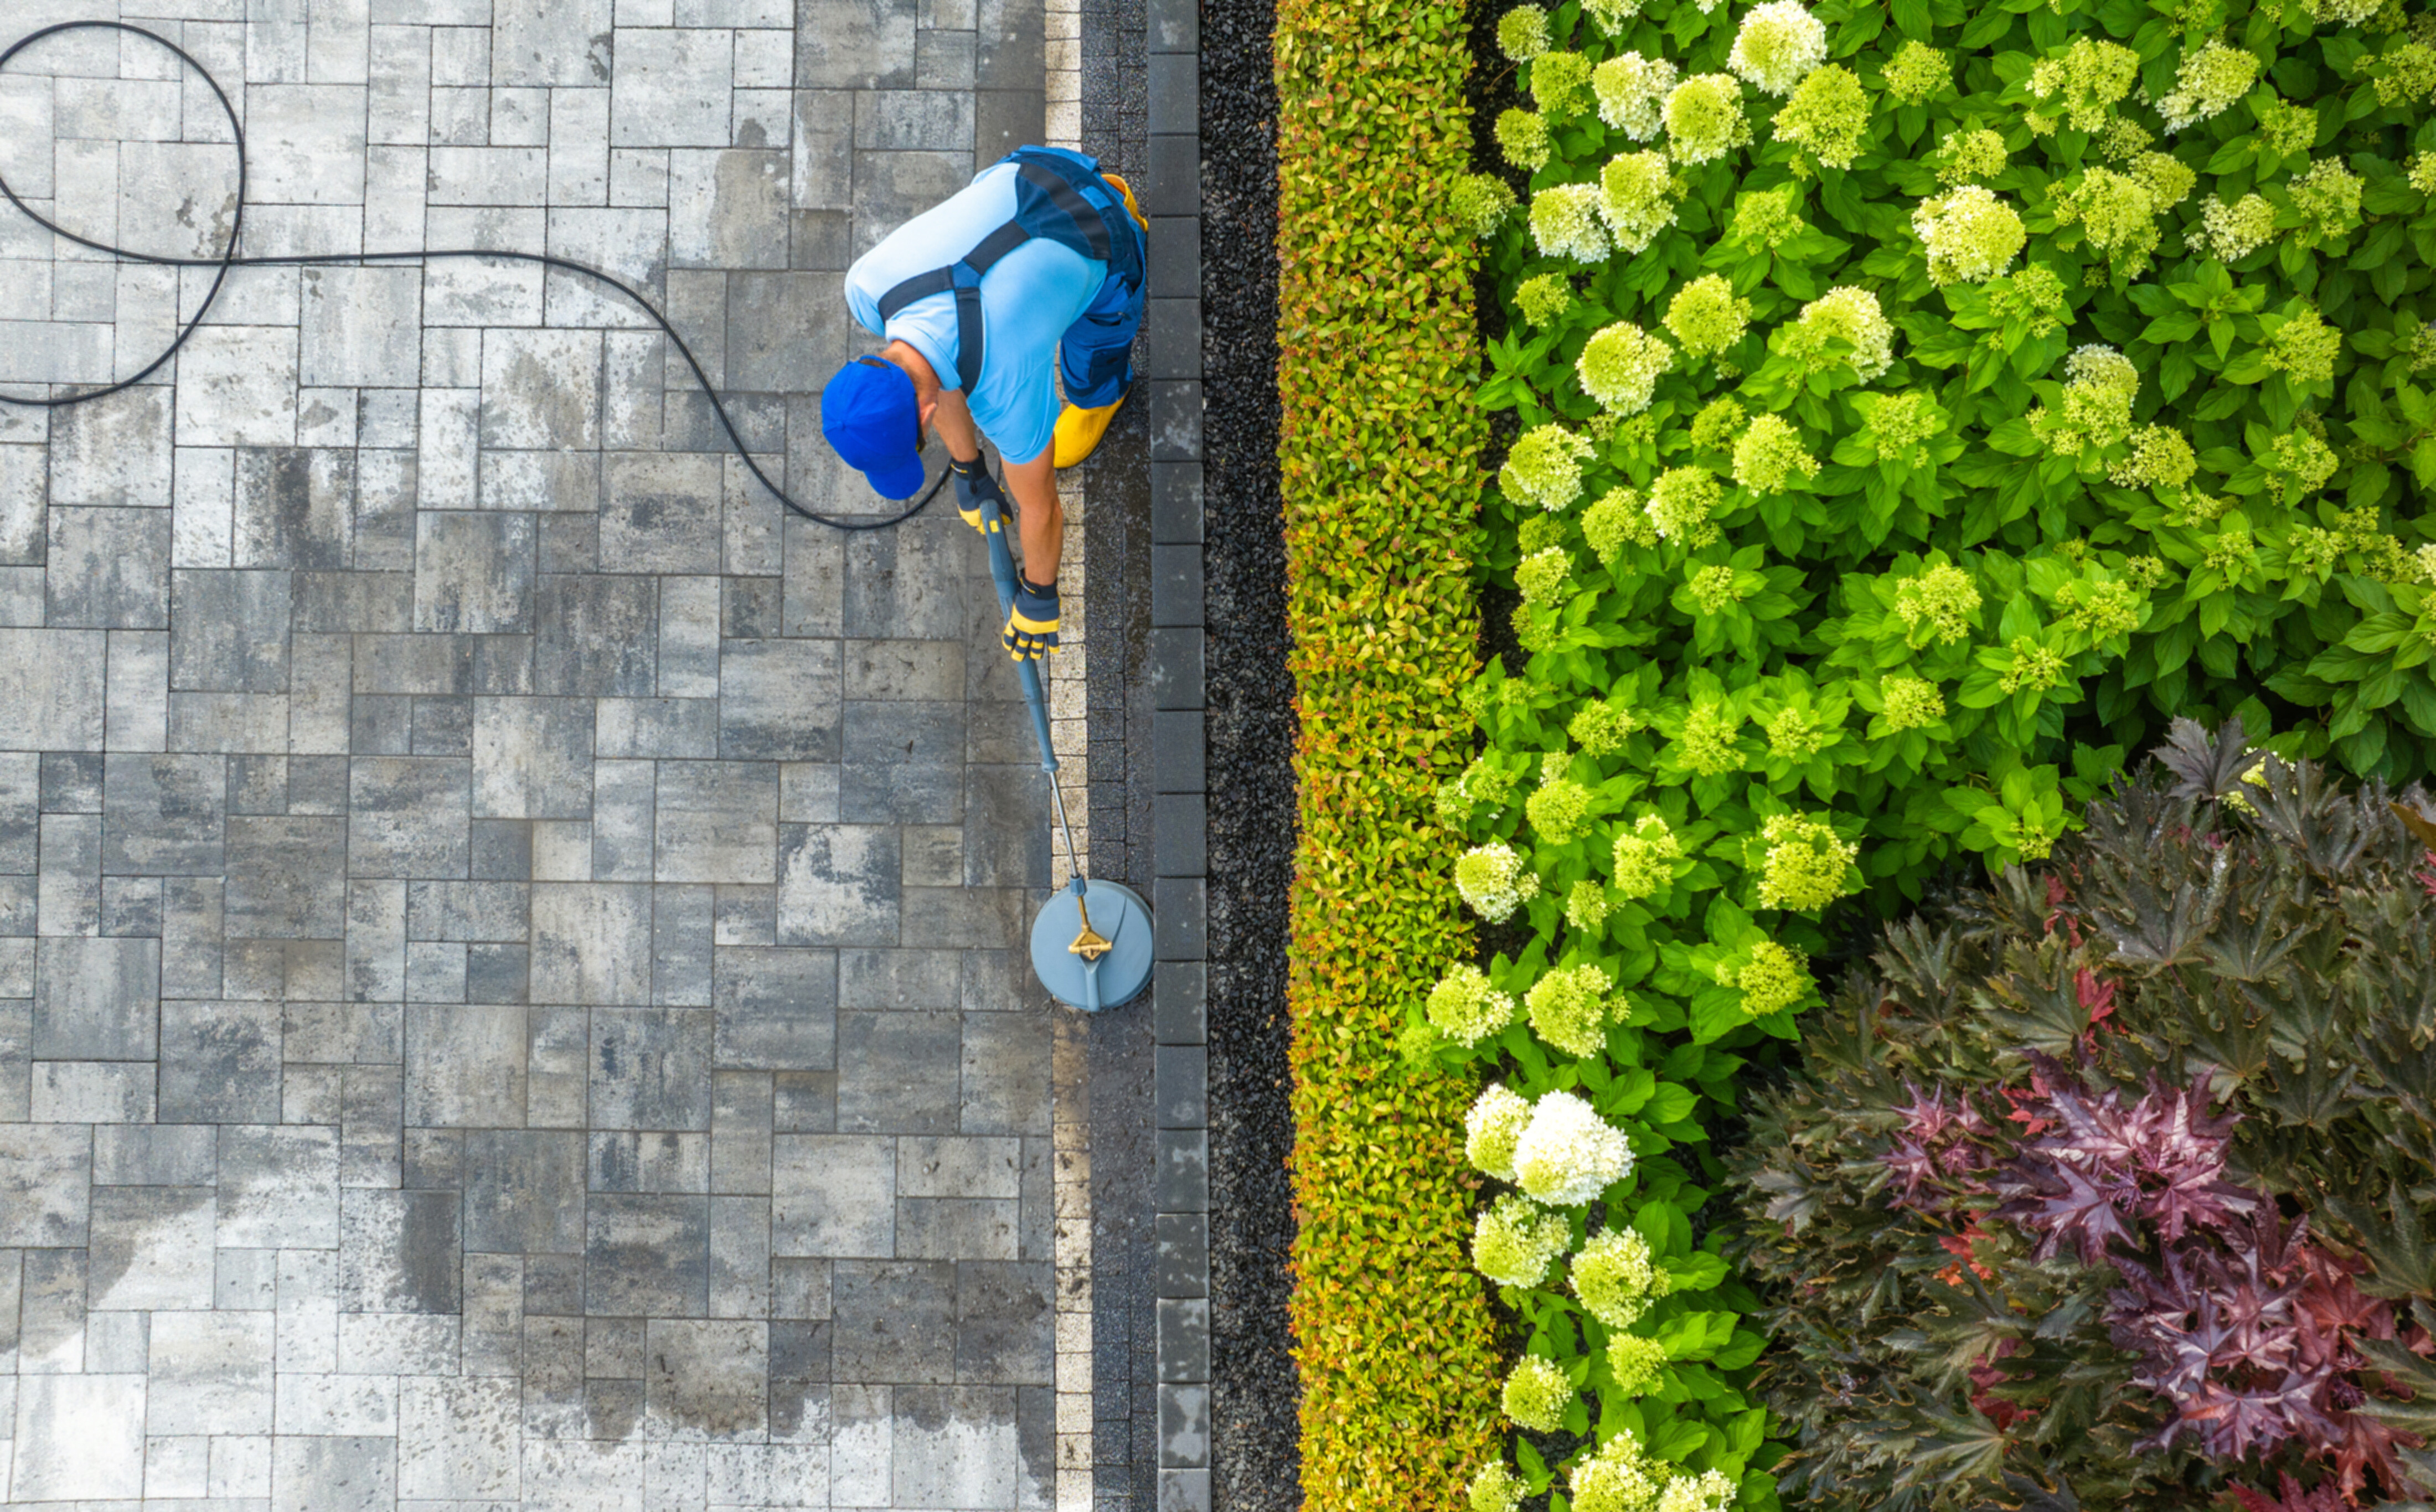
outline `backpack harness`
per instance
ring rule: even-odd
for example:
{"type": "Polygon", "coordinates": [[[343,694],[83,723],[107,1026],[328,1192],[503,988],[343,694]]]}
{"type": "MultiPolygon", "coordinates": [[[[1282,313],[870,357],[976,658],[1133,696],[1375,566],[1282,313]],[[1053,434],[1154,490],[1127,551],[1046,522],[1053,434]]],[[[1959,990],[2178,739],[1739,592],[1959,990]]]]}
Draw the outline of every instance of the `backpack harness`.
{"type": "Polygon", "coordinates": [[[981,375],[985,339],[980,288],[982,279],[997,262],[1031,238],[1045,238],[1105,265],[1129,290],[1140,287],[1143,274],[1140,237],[1122,198],[1098,175],[1096,160],[1079,154],[1026,146],[1000,160],[1018,165],[1016,217],[998,227],[955,264],[910,277],[889,289],[877,303],[882,323],[913,302],[949,290],[955,297],[959,344],[956,366],[962,391],[969,396],[981,375]]]}

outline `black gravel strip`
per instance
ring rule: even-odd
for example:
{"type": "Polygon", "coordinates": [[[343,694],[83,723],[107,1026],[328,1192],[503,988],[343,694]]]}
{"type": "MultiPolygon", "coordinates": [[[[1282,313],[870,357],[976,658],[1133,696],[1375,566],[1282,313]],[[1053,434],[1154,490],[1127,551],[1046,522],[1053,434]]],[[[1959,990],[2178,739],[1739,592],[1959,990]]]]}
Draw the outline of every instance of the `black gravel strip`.
{"type": "Polygon", "coordinates": [[[1213,1505],[1222,1512],[1268,1512],[1299,1506],[1298,1380],[1289,1348],[1290,1256],[1294,1228],[1286,1157],[1292,1147],[1286,1004],[1289,894],[1293,863],[1295,686],[1287,670],[1286,577],[1278,461],[1275,89],[1272,69],[1273,0],[1203,0],[1200,18],[1203,254],[1209,819],[1209,1069],[1212,1213],[1213,1505]]]}

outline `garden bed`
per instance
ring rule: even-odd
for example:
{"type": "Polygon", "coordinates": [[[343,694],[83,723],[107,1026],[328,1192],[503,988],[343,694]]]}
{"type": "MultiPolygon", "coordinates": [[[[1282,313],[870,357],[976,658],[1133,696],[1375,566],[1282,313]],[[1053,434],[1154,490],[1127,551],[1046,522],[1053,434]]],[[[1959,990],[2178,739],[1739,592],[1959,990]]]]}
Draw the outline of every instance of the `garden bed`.
{"type": "MultiPolygon", "coordinates": [[[[2436,570],[2419,480],[2436,480],[2427,313],[2436,43],[2375,3],[2156,13],[2129,0],[1733,6],[1595,0],[1504,10],[1482,65],[1495,157],[1445,198],[1487,235],[1487,409],[1509,413],[1479,553],[1497,654],[1463,693],[1488,745],[1437,799],[1488,958],[1453,964],[1408,1006],[1407,1057],[1490,1082],[1468,1121],[1470,1163],[1493,1181],[1472,1253],[1515,1319],[1503,1397],[1514,1456],[1479,1469],[1476,1508],[1551,1491],[1582,1512],[1770,1507],[1784,1454],[1762,1401],[1801,1416],[1800,1453],[1852,1424],[1762,1358],[1761,1301],[1729,1263],[1749,1232],[1715,1144],[1759,1080],[1784,1077],[1797,1032],[1860,940],[1964,875],[2041,860],[2169,721],[2241,719],[2272,750],[2400,782],[2428,771],[2436,702],[2425,636],[2436,570]]],[[[1987,1476],[2008,1468],[2002,1423],[1956,1429],[1987,1476]]],[[[1919,1480],[1900,1433],[1874,1447],[1905,1487],[1919,1480]]],[[[1807,1498],[1844,1494],[1800,1461],[1807,1498]]],[[[1798,1255],[1769,1274],[1806,1285],[1798,1255]]]]}

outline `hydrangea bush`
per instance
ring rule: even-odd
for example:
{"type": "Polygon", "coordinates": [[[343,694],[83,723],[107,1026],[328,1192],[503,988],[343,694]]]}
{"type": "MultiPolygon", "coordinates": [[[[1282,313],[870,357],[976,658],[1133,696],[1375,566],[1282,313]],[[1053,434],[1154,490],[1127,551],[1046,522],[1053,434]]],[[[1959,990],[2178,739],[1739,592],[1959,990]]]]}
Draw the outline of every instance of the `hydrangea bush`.
{"type": "MultiPolygon", "coordinates": [[[[2003,866],[2044,858],[2132,748],[2177,716],[2243,719],[2274,751],[2399,783],[2429,771],[2436,734],[2436,326],[2435,20],[2394,0],[1597,0],[1510,9],[1497,34],[1522,100],[1494,125],[1505,170],[1458,187],[1485,233],[1509,318],[1480,400],[1520,422],[1487,507],[1486,573],[1516,589],[1511,645],[1468,688],[1486,748],[1438,796],[1468,904],[1529,940],[1414,1005],[1409,1054],[1486,1068],[1519,1100],[1575,1094],[1630,1144],[1631,1173],[1587,1203],[1557,1205],[1573,1251],[1629,1228],[1667,1272],[1700,1264],[1686,1219],[1713,1195],[1707,1127],[1732,1107],[1734,1072],[1812,1004],[1831,910],[1897,911],[1954,862],[2003,866]]],[[[1715,1472],[1746,1507],[1772,1502],[1735,1283],[1696,1275],[1622,1330],[1588,1312],[1550,1251],[1541,1284],[1500,1283],[1529,1329],[1525,1351],[1566,1366],[1590,1446],[1550,1466],[1528,1439],[1474,1487],[1483,1512],[1545,1489],[1579,1507],[1647,1512],[1715,1472]],[[1636,1345],[1696,1314],[1724,1321],[1644,1378],[1636,1345]]],[[[1555,1229],[1508,1207],[1540,1246],[1555,1229]]]]}

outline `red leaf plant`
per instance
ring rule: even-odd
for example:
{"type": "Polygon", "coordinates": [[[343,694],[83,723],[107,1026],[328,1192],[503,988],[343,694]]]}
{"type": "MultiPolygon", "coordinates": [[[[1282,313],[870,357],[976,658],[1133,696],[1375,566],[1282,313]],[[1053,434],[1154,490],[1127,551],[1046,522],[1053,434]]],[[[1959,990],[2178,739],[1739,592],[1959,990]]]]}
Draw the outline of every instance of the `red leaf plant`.
{"type": "MultiPolygon", "coordinates": [[[[2420,1441],[2354,1409],[2367,1398],[2358,1379],[2369,1366],[2357,1340],[2398,1338],[2393,1307],[2354,1286],[2362,1262],[2340,1258],[2312,1240],[2306,1216],[2287,1216],[2270,1195],[2226,1179],[2226,1163],[2237,1114],[2211,1115],[2207,1069],[2177,1087],[2154,1077],[2136,1100],[2115,1086],[2094,1092],[2075,1069],[2046,1056],[2029,1056],[2028,1085],[1991,1088],[2007,1108],[2001,1120],[1987,1118],[1966,1095],[1909,1086],[1902,1129],[1883,1160],[1891,1177],[1888,1203],[1960,1225],[1943,1247],[1969,1264],[1981,1222],[2010,1224],[2031,1241],[2036,1260],[2067,1254],[2083,1265],[2111,1267],[2120,1279],[2105,1316],[2114,1344],[2140,1360],[2132,1382],[2165,1400],[2173,1414],[2141,1447],[2160,1451],[2190,1436],[2214,1459],[2261,1459],[2290,1442],[2329,1469],[2328,1481],[2312,1490],[2285,1476],[2280,1499],[2236,1486],[2245,1512],[2326,1512],[2357,1504],[2373,1473],[2392,1492],[2409,1490],[2394,1451],[2420,1441]]],[[[2005,1382],[2006,1339],[1971,1374],[1976,1404],[2002,1429],[2027,1411],[1990,1394],[2005,1382]]],[[[2425,1353],[2429,1342],[2414,1328],[2403,1342],[2425,1353]]],[[[2080,983],[2084,1005],[2113,996],[2080,983]]]]}

